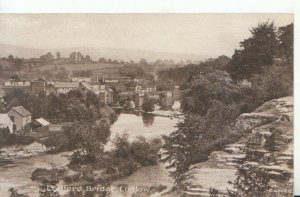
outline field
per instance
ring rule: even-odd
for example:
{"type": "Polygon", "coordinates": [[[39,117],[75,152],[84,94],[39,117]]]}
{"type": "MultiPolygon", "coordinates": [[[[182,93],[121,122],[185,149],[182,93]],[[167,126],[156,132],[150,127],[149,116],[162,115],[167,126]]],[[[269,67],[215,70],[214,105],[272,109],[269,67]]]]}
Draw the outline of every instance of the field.
{"type": "Polygon", "coordinates": [[[71,64],[53,65],[45,65],[37,68],[42,71],[49,69],[47,70],[49,70],[53,69],[55,66],[60,67],[64,67],[67,71],[82,70],[91,70],[105,68],[119,68],[123,66],[123,64],[117,64],[99,63],[84,63],[80,64],[71,64]]]}

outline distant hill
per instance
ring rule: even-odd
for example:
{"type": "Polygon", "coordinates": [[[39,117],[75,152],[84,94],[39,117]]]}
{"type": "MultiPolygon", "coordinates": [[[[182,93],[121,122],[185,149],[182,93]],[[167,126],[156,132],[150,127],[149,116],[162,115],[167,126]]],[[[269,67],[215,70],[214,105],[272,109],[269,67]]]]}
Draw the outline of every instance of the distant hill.
{"type": "Polygon", "coordinates": [[[157,59],[172,59],[177,62],[183,60],[202,60],[210,57],[205,55],[186,54],[163,52],[159,52],[143,50],[127,49],[116,48],[96,47],[98,48],[92,47],[75,47],[71,48],[49,49],[35,49],[5,44],[0,43],[0,57],[6,57],[10,54],[14,55],[14,56],[27,58],[38,57],[50,51],[55,57],[56,52],[59,51],[62,57],[68,57],[70,53],[76,51],[80,51],[84,55],[90,55],[93,60],[96,61],[101,57],[129,61],[131,60],[138,61],[143,57],[149,61],[154,61],[157,59]]]}

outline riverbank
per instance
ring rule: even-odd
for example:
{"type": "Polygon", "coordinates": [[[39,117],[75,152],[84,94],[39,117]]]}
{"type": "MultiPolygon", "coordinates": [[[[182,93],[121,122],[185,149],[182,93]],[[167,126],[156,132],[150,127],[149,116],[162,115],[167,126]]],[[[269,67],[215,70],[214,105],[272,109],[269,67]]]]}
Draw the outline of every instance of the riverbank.
{"type": "Polygon", "coordinates": [[[14,188],[20,193],[29,195],[31,197],[37,197],[39,192],[39,183],[31,180],[31,175],[35,169],[40,168],[50,169],[55,166],[56,167],[65,167],[68,163],[68,157],[70,153],[66,152],[55,154],[46,154],[42,153],[37,155],[26,157],[27,158],[12,159],[10,163],[0,167],[0,191],[1,197],[9,197],[9,192],[7,191],[11,188],[14,188]]]}

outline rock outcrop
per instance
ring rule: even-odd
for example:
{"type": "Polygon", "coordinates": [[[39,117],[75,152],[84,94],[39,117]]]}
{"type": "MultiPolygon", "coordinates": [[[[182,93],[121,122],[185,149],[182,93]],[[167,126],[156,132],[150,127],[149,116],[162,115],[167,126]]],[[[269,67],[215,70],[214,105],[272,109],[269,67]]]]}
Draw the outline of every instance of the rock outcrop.
{"type": "Polygon", "coordinates": [[[188,189],[185,193],[186,196],[209,196],[209,189],[214,188],[218,190],[220,194],[227,194],[227,189],[234,190],[233,185],[228,183],[228,181],[233,181],[236,177],[237,168],[242,168],[247,169],[252,167],[265,172],[270,179],[270,185],[273,191],[291,191],[293,183],[293,97],[284,97],[286,98],[275,99],[267,102],[251,113],[246,113],[239,116],[232,128],[232,132],[237,132],[245,134],[237,143],[227,145],[223,151],[216,151],[211,153],[207,162],[197,164],[192,166],[187,174],[190,178],[188,179],[189,185],[188,189]]]}

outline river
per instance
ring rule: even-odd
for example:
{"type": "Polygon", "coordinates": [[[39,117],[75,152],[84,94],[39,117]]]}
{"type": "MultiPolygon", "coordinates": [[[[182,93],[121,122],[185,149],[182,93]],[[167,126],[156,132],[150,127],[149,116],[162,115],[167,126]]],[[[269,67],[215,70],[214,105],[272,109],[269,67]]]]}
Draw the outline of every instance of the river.
{"type": "MultiPolygon", "coordinates": [[[[57,154],[40,154],[23,158],[15,158],[13,157],[9,160],[0,155],[0,197],[8,197],[9,195],[8,189],[12,187],[16,189],[21,193],[27,194],[31,197],[38,197],[38,183],[31,181],[31,173],[37,168],[50,168],[53,166],[59,167],[60,166],[65,166],[68,162],[67,153],[61,153],[57,154]]],[[[175,128],[178,118],[173,118],[158,116],[142,116],[131,114],[121,113],[118,119],[111,127],[111,140],[118,134],[120,135],[127,133],[130,140],[134,139],[137,136],[143,136],[147,138],[152,138],[159,137],[164,134],[167,135],[171,133],[175,128]]],[[[139,169],[131,175],[115,182],[112,185],[116,187],[121,184],[128,184],[128,186],[144,186],[163,185],[171,187],[172,181],[168,174],[168,172],[164,166],[160,163],[154,166],[144,167],[139,169]]],[[[156,113],[167,115],[166,114],[172,115],[175,111],[156,111],[156,113]]],[[[129,196],[132,194],[122,192],[124,193],[115,193],[110,196],[129,196]]]]}

